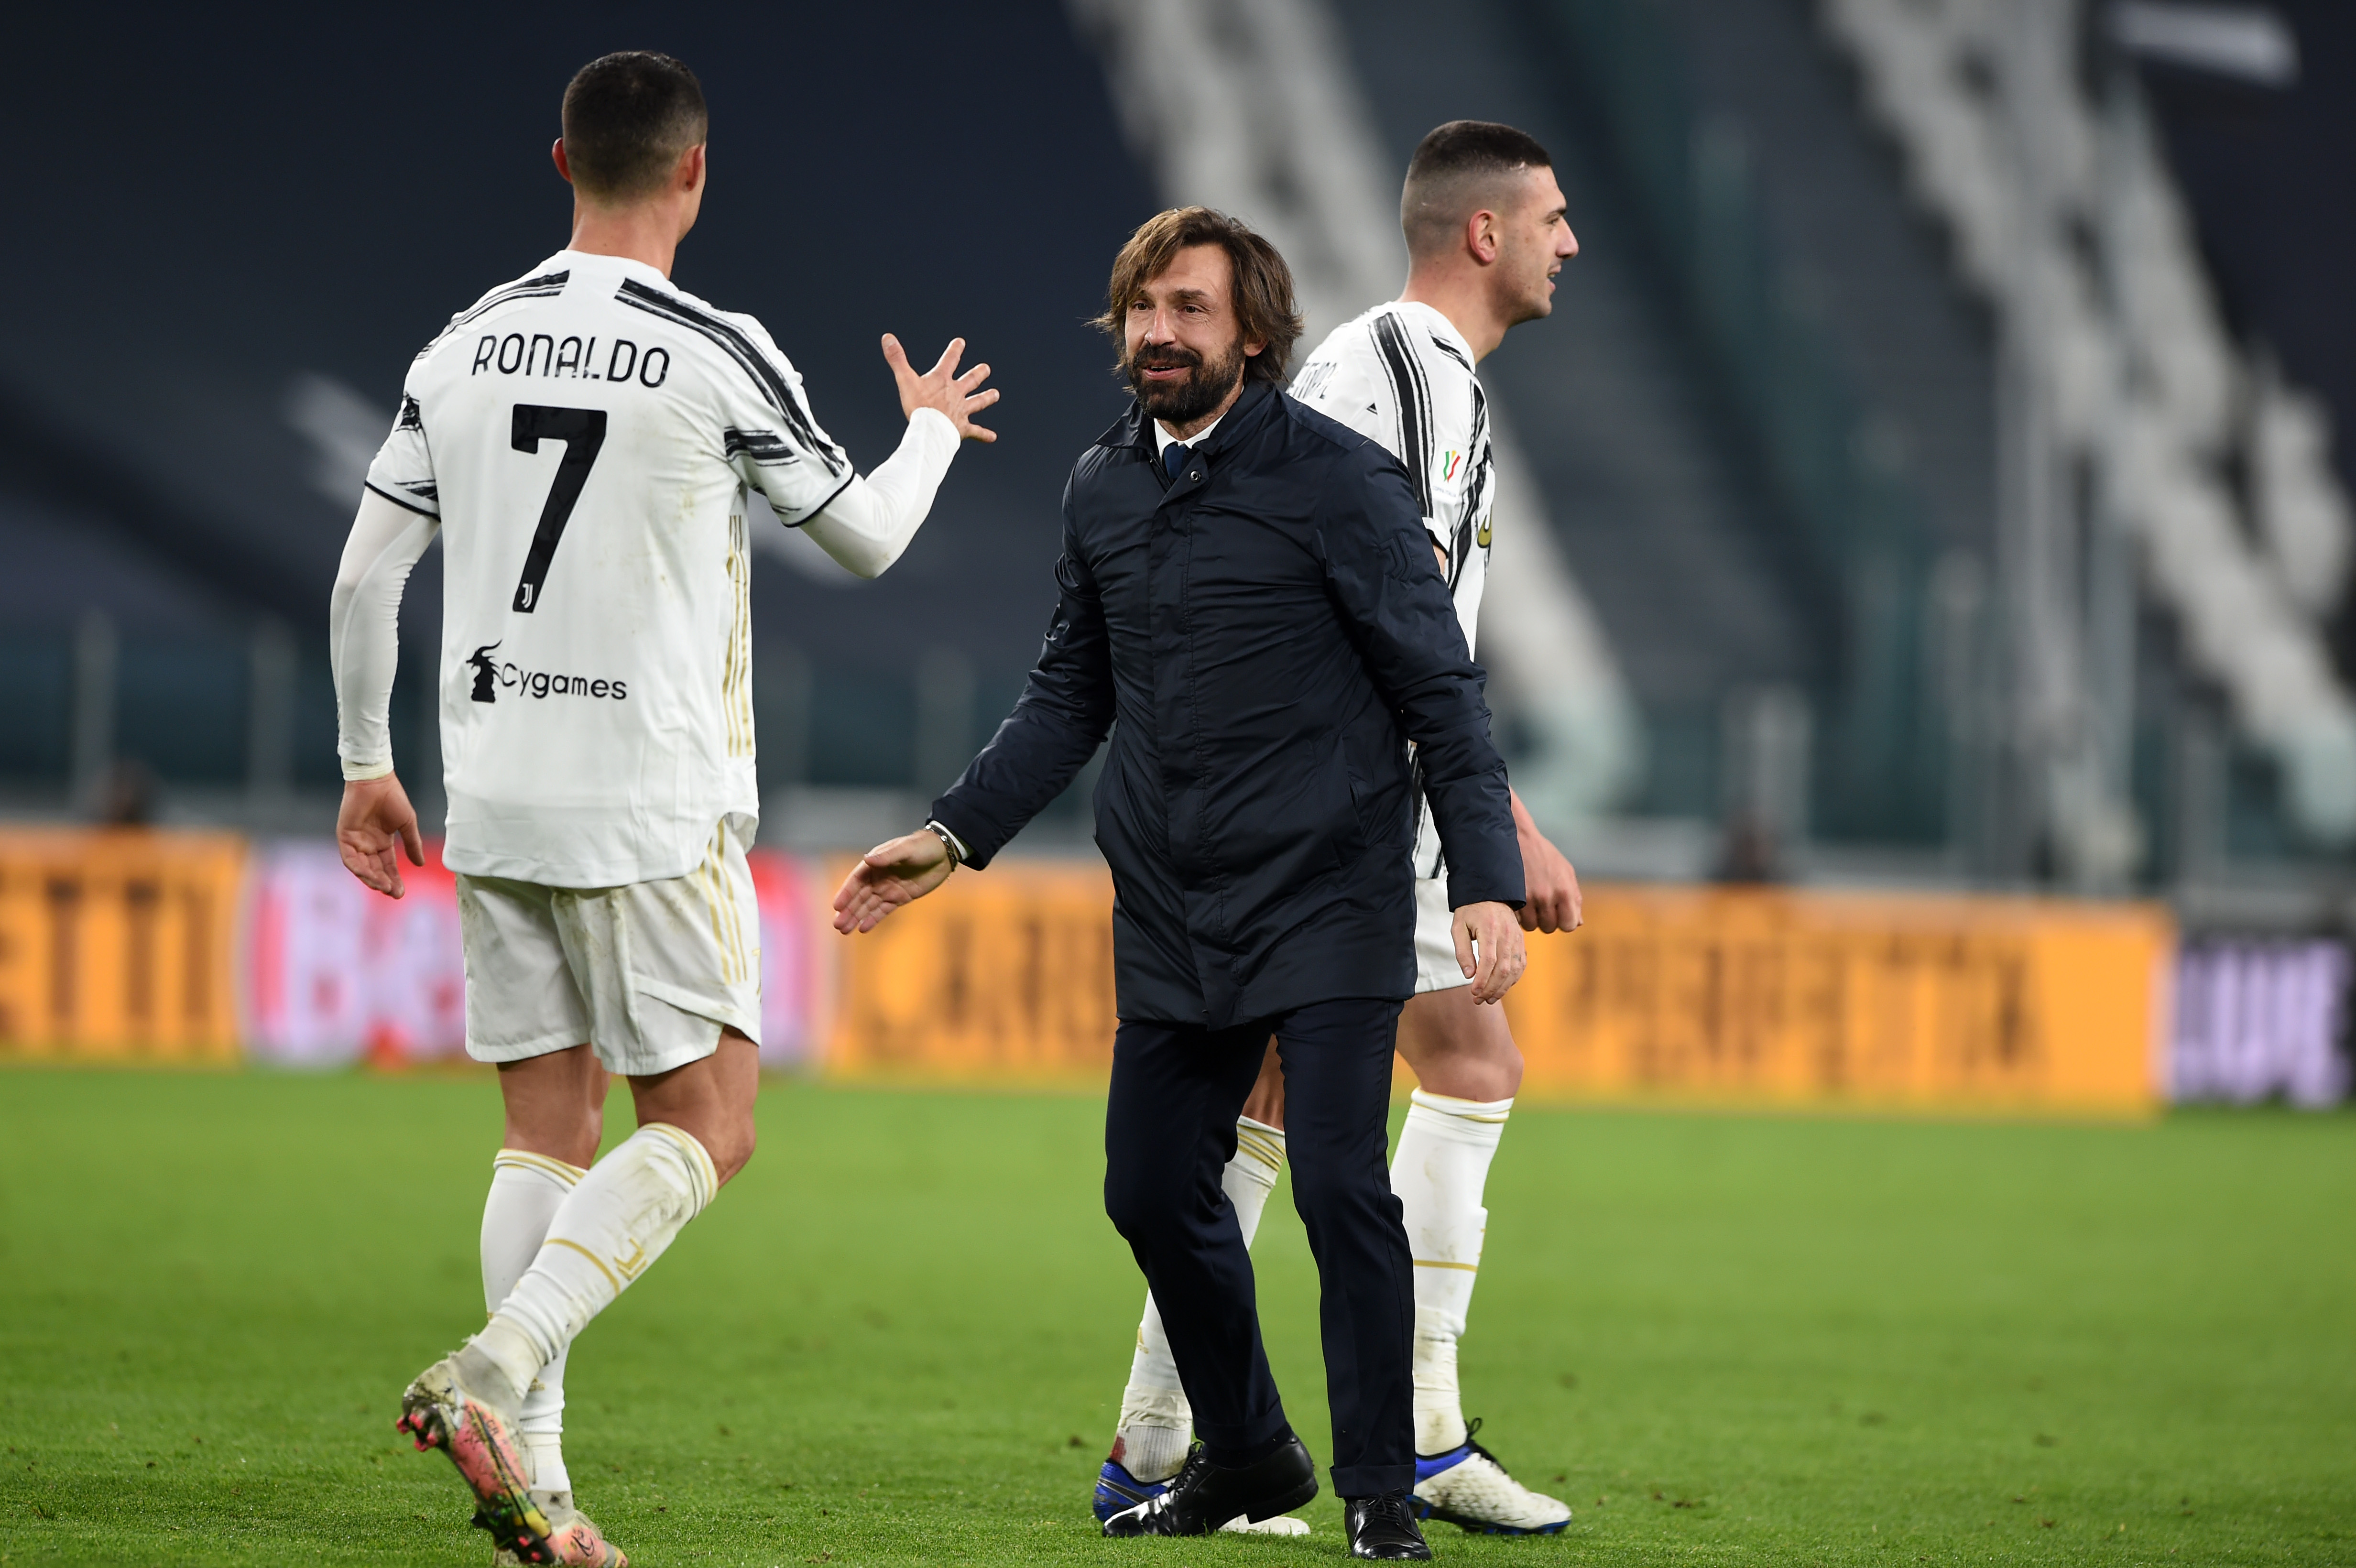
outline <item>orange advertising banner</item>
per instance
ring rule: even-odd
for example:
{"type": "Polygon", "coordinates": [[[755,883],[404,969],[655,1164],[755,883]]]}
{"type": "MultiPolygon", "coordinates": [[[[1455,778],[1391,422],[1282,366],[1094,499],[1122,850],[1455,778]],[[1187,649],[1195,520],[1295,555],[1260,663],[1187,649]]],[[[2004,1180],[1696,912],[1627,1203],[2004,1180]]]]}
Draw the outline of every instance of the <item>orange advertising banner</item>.
{"type": "MultiPolygon", "coordinates": [[[[1590,886],[1580,933],[1530,938],[1530,967],[1506,1008],[1528,1066],[1523,1093],[1536,1098],[2136,1115],[2158,1108],[2157,1056],[2166,1034],[2175,931],[2159,907],[1992,897],[1620,885],[1590,886]]],[[[1108,1070],[1113,1023],[1108,877],[1101,868],[1002,861],[985,874],[962,875],[866,935],[837,940],[838,997],[826,1061],[829,1072],[866,1079],[1101,1083],[1108,1070]]],[[[820,881],[838,884],[845,861],[820,881]]]]}
{"type": "Polygon", "coordinates": [[[1586,927],[1571,937],[1532,937],[1528,972],[1505,1004],[1526,1063],[1524,1093],[1542,1097],[1657,1098],[1724,1103],[2139,1115],[2158,1109],[2175,955],[2174,923],[2160,906],[1977,896],[1612,885],[1588,891],[1586,927]]]}
{"type": "Polygon", "coordinates": [[[0,1058],[204,1061],[231,1061],[239,1057],[235,984],[235,943],[245,845],[237,835],[173,831],[45,829],[0,831],[0,1058]]]}
{"type": "MultiPolygon", "coordinates": [[[[2139,1115],[2159,1105],[2176,965],[2174,926],[2158,906],[1992,897],[1615,884],[1589,888],[1585,930],[1529,939],[1530,969],[1507,1003],[1533,1098],[2139,1115]]],[[[913,1082],[1102,1084],[1115,1027],[1108,874],[1097,863],[1012,860],[950,882],[863,937],[833,936],[823,906],[850,862],[841,861],[779,902],[784,925],[809,912],[809,977],[776,996],[804,1033],[769,1019],[779,1044],[822,1040],[824,1071],[841,1077],[913,1082]]],[[[0,1058],[225,1062],[240,1058],[238,976],[258,967],[240,926],[249,850],[229,833],[0,829],[0,1058]]],[[[433,940],[439,973],[456,965],[454,932],[433,940]]],[[[370,962],[356,950],[333,964],[336,973],[370,962]]]]}
{"type": "MultiPolygon", "coordinates": [[[[958,872],[934,894],[893,914],[873,932],[846,938],[824,932],[836,963],[835,1006],[826,1056],[828,1072],[862,1078],[937,1082],[1101,1083],[1108,1075],[1115,1023],[1110,922],[1112,881],[1103,866],[1007,859],[981,873],[958,872]]],[[[817,880],[827,903],[853,862],[845,859],[817,880]]]]}

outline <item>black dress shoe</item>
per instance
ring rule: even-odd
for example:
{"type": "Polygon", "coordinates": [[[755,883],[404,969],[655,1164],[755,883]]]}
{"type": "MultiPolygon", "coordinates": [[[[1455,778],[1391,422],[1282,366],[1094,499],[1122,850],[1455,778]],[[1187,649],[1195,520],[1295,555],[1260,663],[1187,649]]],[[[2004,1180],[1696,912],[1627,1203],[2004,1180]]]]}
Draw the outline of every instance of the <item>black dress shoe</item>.
{"type": "Polygon", "coordinates": [[[1313,1459],[1297,1437],[1291,1437],[1274,1453],[1249,1467],[1231,1467],[1211,1465],[1199,1443],[1192,1449],[1179,1475],[1161,1496],[1108,1518],[1101,1530],[1106,1537],[1207,1535],[1240,1516],[1255,1522],[1290,1511],[1313,1499],[1318,1491],[1313,1459]]]}
{"type": "Polygon", "coordinates": [[[1433,1555],[1408,1508],[1404,1489],[1367,1497],[1344,1499],[1344,1520],[1351,1555],[1357,1559],[1383,1560],[1431,1561],[1433,1555]]]}

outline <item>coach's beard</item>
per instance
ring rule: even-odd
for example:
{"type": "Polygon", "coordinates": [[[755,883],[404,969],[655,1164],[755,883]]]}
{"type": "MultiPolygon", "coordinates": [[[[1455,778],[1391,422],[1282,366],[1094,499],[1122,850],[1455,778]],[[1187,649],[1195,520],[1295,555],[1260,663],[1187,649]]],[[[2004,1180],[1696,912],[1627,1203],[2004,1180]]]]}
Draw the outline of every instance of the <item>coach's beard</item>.
{"type": "Polygon", "coordinates": [[[1239,341],[1226,358],[1208,364],[1199,353],[1173,345],[1145,348],[1123,366],[1124,374],[1147,415],[1171,425],[1184,426],[1211,413],[1233,392],[1243,376],[1246,357],[1239,341]],[[1192,372],[1184,380],[1174,383],[1149,383],[1143,378],[1143,370],[1187,367],[1192,372]]]}

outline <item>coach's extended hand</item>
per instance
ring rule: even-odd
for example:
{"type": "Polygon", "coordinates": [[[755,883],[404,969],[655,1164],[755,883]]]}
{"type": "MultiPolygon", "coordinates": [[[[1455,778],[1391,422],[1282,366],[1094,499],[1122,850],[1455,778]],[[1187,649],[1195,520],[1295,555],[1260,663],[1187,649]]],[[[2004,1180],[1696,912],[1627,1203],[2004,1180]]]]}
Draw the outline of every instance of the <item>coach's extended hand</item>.
{"type": "Polygon", "coordinates": [[[996,441],[995,432],[973,423],[973,416],[993,405],[1001,398],[998,389],[974,390],[991,372],[987,362],[958,375],[957,369],[967,344],[962,337],[952,339],[932,370],[920,375],[915,371],[896,336],[887,333],[882,337],[882,348],[896,381],[905,416],[911,418],[919,408],[931,407],[948,418],[962,438],[988,443],[996,441]]]}
{"type": "Polygon", "coordinates": [[[337,824],[337,842],[343,863],[351,873],[371,890],[395,899],[402,898],[405,891],[395,848],[397,842],[413,866],[424,866],[416,815],[397,776],[390,773],[375,779],[346,782],[337,824]]]}
{"type": "Polygon", "coordinates": [[[890,912],[929,892],[945,881],[954,868],[942,840],[930,830],[920,830],[886,842],[868,851],[846,879],[833,901],[835,930],[845,934],[872,931],[890,912]]]}
{"type": "Polygon", "coordinates": [[[1451,924],[1455,948],[1462,973],[1472,981],[1471,991],[1475,1005],[1497,1003],[1518,980],[1526,965],[1526,950],[1516,912],[1507,903],[1492,901],[1471,904],[1453,910],[1451,924]]]}

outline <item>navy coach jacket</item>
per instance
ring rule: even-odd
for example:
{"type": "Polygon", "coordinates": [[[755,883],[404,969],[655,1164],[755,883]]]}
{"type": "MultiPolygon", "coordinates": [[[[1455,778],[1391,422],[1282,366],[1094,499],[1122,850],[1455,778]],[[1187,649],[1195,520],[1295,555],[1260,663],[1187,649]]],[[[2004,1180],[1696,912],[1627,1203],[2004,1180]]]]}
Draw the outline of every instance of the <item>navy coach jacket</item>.
{"type": "Polygon", "coordinates": [[[1491,741],[1481,668],[1472,660],[1405,474],[1387,450],[1263,383],[1252,383],[1174,479],[1165,475],[1147,418],[1136,406],[1077,461],[1065,495],[1059,599],[1039,660],[1009,719],[932,811],[981,866],[1087,764],[1109,729],[1112,745],[1094,800],[1096,838],[1113,873],[1117,1008],[1121,1019],[1220,1028],[1339,997],[1408,997],[1414,987],[1410,739],[1443,842],[1451,905],[1525,898],[1505,766],[1491,741]]]}

